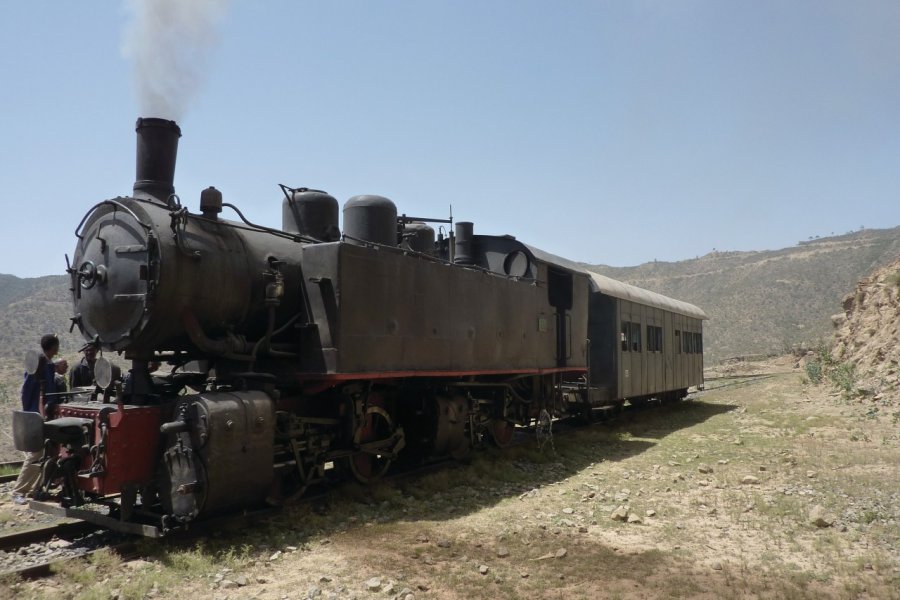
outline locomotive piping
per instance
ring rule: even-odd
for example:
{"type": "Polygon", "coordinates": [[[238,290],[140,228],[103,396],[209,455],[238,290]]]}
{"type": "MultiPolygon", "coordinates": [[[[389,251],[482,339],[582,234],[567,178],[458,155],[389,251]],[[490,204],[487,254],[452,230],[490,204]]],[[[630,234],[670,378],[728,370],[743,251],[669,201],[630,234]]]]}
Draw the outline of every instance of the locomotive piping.
{"type": "MultiPolygon", "coordinates": [[[[195,314],[187,309],[182,315],[182,323],[192,343],[203,352],[232,360],[253,363],[256,359],[255,354],[249,354],[257,351],[256,347],[264,342],[266,338],[262,338],[253,344],[243,339],[232,336],[225,338],[214,339],[207,336],[195,314]]],[[[276,345],[268,341],[265,354],[269,356],[285,358],[296,358],[300,355],[282,350],[283,345],[276,345]]],[[[272,336],[282,332],[300,316],[293,318],[287,324],[272,332],[272,336]]]]}
{"type": "Polygon", "coordinates": [[[268,317],[268,324],[265,337],[256,342],[253,347],[250,358],[251,371],[252,371],[260,349],[269,356],[285,358],[298,358],[300,355],[296,353],[277,350],[271,342],[272,338],[282,333],[302,316],[302,313],[297,313],[292,317],[283,325],[276,330],[274,328],[274,324],[275,316],[274,307],[270,307],[268,317]]]}
{"type": "Polygon", "coordinates": [[[247,344],[235,339],[212,339],[205,334],[199,321],[192,311],[186,310],[182,316],[182,322],[192,343],[204,352],[234,360],[248,362],[252,360],[251,356],[245,353],[248,349],[247,344]]]}

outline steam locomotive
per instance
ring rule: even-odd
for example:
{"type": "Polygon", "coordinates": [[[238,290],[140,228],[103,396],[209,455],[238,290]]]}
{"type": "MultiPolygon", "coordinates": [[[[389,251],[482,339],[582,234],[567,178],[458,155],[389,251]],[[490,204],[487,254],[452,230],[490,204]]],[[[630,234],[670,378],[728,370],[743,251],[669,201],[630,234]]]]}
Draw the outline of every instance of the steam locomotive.
{"type": "Polygon", "coordinates": [[[631,402],[678,399],[702,382],[702,309],[607,278],[506,235],[475,235],[472,222],[408,217],[387,198],[370,195],[352,197],[343,206],[343,231],[339,227],[337,199],[320,190],[284,187],[282,228],[253,224],[213,186],[201,192],[198,213],[181,204],[173,186],[180,127],[168,119],[142,118],[137,121],[137,173],[132,196],[105,200],[91,208],[76,229],[77,245],[69,271],[74,310],[72,321],[87,340],[130,361],[128,386],[116,381],[112,364],[103,357],[95,364],[96,388],[52,407],[46,420],[36,413],[17,413],[13,421],[18,449],[44,452],[42,477],[32,507],[96,522],[111,528],[155,537],[215,514],[286,501],[337,471],[366,483],[381,477],[394,462],[465,456],[485,440],[506,447],[517,429],[565,415],[590,415],[631,402]],[[151,374],[148,364],[164,362],[165,370],[151,374]],[[224,208],[234,213],[234,221],[221,218],[224,208]]]}

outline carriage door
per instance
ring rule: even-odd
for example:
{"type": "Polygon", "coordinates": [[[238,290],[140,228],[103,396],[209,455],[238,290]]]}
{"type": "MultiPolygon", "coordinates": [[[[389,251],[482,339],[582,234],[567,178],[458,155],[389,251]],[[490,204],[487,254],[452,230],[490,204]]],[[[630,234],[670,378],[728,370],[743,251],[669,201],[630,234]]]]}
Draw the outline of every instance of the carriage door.
{"type": "Polygon", "coordinates": [[[557,339],[556,351],[557,359],[557,367],[567,367],[567,360],[572,356],[571,329],[571,319],[568,311],[572,308],[573,300],[573,278],[572,273],[550,267],[548,271],[548,296],[549,304],[556,309],[555,312],[557,339]]]}

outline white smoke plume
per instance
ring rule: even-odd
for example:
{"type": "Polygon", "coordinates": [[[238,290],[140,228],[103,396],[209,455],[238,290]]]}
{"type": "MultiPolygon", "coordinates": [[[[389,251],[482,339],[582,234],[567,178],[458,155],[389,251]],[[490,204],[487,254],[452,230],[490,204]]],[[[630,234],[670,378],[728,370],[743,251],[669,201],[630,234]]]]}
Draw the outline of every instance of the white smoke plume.
{"type": "Polygon", "coordinates": [[[179,120],[184,114],[189,103],[201,86],[209,53],[217,40],[217,26],[227,7],[228,0],[127,0],[126,4],[132,16],[123,40],[123,54],[132,62],[141,116],[179,120]]]}

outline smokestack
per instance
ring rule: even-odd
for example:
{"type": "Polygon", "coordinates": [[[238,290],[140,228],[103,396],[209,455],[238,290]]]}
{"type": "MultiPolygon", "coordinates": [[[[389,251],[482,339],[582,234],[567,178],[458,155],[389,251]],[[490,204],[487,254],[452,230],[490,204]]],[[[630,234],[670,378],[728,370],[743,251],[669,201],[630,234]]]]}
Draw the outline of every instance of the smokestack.
{"type": "Polygon", "coordinates": [[[173,185],[178,143],[181,133],[179,126],[173,121],[157,118],[138,118],[135,129],[137,134],[136,165],[136,178],[133,189],[135,198],[154,199],[165,202],[174,191],[173,185]]]}

